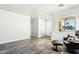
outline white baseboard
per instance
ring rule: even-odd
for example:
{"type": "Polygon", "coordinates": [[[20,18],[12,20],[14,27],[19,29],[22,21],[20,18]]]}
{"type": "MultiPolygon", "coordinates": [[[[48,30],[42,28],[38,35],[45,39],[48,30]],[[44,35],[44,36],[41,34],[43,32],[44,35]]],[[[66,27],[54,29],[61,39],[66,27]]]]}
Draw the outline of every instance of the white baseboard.
{"type": "Polygon", "coordinates": [[[36,35],[32,35],[30,36],[39,37],[36,35]]]}
{"type": "Polygon", "coordinates": [[[5,44],[6,43],[18,41],[28,39],[30,39],[30,36],[29,36],[26,38],[27,37],[23,38],[17,39],[6,41],[4,41],[0,42],[0,44],[5,44]]]}

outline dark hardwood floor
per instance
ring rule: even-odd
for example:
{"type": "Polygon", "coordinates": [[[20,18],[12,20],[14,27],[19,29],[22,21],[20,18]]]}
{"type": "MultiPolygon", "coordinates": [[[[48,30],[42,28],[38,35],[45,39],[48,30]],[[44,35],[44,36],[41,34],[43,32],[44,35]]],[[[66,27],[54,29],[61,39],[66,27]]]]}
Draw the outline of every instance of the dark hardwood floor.
{"type": "Polygon", "coordinates": [[[18,41],[11,42],[3,44],[0,44],[0,54],[66,54],[69,52],[65,51],[66,50],[62,47],[61,46],[62,52],[57,52],[52,50],[53,45],[52,44],[50,40],[50,37],[46,36],[40,38],[34,37],[32,36],[30,39],[26,39],[18,41]]]}

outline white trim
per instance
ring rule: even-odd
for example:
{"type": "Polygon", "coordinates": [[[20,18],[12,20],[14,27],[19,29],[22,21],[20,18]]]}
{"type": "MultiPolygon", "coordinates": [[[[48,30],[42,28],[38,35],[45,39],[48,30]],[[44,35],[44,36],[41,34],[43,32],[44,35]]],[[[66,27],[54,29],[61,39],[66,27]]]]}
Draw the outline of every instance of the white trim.
{"type": "Polygon", "coordinates": [[[30,35],[33,36],[38,37],[38,35],[30,35]]]}

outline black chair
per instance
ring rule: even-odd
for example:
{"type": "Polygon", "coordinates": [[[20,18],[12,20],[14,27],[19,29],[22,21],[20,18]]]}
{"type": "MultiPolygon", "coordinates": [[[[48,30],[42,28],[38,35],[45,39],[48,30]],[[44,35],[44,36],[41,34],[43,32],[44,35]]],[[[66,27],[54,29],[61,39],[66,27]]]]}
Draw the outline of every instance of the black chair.
{"type": "Polygon", "coordinates": [[[78,39],[79,37],[79,30],[77,30],[75,34],[75,37],[76,35],[78,39]]]}
{"type": "Polygon", "coordinates": [[[57,47],[60,46],[64,45],[60,43],[59,44],[58,40],[53,40],[52,43],[54,45],[53,50],[56,51],[61,52],[62,51],[61,48],[57,47]]]}
{"type": "Polygon", "coordinates": [[[63,39],[63,40],[65,47],[66,45],[66,50],[71,53],[79,53],[79,43],[77,42],[72,41],[70,38],[73,38],[74,41],[76,39],[72,36],[68,36],[63,39]]]}

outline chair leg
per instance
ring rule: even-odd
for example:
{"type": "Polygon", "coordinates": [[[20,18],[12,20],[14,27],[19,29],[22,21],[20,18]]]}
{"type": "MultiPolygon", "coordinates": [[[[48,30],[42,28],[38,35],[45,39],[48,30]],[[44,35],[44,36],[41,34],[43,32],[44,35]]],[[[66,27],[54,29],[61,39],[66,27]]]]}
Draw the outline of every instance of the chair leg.
{"type": "Polygon", "coordinates": [[[57,48],[60,53],[62,51],[60,47],[57,48]]]}
{"type": "Polygon", "coordinates": [[[56,51],[61,52],[61,48],[60,48],[56,46],[52,48],[54,49],[52,50],[56,51]]]}

